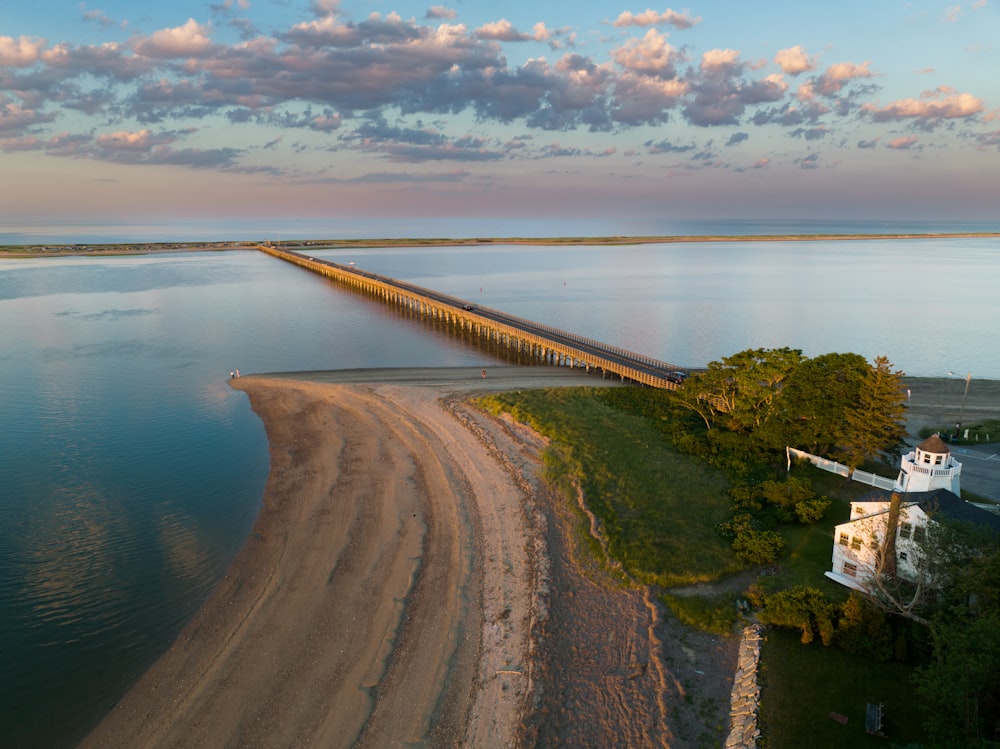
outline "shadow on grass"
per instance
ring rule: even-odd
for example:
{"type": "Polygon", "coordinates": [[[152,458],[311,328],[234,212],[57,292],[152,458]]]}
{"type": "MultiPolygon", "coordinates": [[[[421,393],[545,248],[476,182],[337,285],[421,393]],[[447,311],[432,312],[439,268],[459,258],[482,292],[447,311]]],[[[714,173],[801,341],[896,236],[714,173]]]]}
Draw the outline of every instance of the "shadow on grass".
{"type": "Polygon", "coordinates": [[[899,663],[880,663],[833,648],[824,647],[817,641],[803,646],[794,631],[768,629],[762,650],[760,670],[762,697],[759,719],[767,749],[829,749],[902,746],[921,742],[924,738],[921,723],[923,716],[910,682],[913,667],[899,663]],[[868,702],[884,704],[884,729],[888,740],[865,733],[865,707],[868,702]],[[846,725],[836,721],[832,715],[846,716],[846,725]]]}

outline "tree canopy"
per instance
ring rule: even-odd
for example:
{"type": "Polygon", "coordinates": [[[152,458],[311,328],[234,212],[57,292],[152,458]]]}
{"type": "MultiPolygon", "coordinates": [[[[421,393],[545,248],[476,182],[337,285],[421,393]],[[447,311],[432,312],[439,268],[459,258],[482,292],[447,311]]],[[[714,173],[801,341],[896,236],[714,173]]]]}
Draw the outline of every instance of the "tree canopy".
{"type": "Polygon", "coordinates": [[[809,359],[796,349],[750,349],[708,364],[707,369],[691,376],[679,394],[681,404],[699,415],[709,432],[719,429],[744,438],[758,450],[777,451],[791,445],[846,462],[853,469],[868,459],[884,454],[898,454],[905,434],[903,372],[893,370],[888,358],[879,357],[871,364],[858,354],[831,353],[809,359]]]}

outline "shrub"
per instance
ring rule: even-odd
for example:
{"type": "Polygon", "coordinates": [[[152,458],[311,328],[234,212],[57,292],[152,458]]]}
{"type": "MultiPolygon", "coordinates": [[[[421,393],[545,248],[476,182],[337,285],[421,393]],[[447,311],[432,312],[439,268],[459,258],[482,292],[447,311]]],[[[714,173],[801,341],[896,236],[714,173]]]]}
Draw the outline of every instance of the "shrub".
{"type": "Polygon", "coordinates": [[[771,563],[777,559],[784,547],[784,540],[778,532],[767,530],[756,530],[746,526],[738,531],[732,543],[732,547],[737,556],[748,564],[757,565],[771,563]]]}
{"type": "Polygon", "coordinates": [[[801,501],[796,504],[794,509],[795,515],[799,522],[805,524],[811,524],[820,521],[831,504],[831,500],[825,497],[819,497],[801,501]]]}
{"type": "Polygon", "coordinates": [[[828,601],[823,593],[815,588],[804,586],[797,586],[773,594],[768,597],[764,609],[759,613],[759,618],[762,623],[801,630],[801,642],[806,645],[814,639],[814,635],[818,633],[824,646],[829,646],[833,640],[836,606],[828,601]]]}

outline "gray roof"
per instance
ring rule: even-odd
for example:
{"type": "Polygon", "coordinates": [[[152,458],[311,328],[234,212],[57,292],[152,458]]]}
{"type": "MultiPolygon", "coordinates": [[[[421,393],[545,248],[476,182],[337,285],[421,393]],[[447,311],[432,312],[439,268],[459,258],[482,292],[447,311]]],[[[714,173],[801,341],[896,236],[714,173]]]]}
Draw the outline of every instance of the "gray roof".
{"type": "MultiPolygon", "coordinates": [[[[952,520],[969,523],[974,525],[991,529],[1000,534],[1000,515],[984,510],[962,499],[949,490],[937,489],[930,491],[900,493],[902,502],[907,505],[917,504],[929,517],[939,514],[952,520]]],[[[891,498],[891,491],[875,490],[854,501],[863,502],[888,502],[891,498]]]]}

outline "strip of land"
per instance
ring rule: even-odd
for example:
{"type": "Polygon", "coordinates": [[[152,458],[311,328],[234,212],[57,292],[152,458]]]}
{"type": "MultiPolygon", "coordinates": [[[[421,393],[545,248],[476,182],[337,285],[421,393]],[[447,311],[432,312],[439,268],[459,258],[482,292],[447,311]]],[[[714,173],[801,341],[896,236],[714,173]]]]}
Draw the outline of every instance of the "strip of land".
{"type": "MultiPolygon", "coordinates": [[[[951,232],[947,233],[809,234],[750,235],[674,235],[569,237],[424,238],[390,238],[320,239],[273,243],[286,249],[337,249],[393,247],[427,247],[517,245],[557,246],[572,245],[622,245],[721,242],[837,241],[877,240],[968,239],[1000,238],[1000,232],[951,232]]],[[[68,244],[48,244],[0,246],[0,257],[23,257],[91,255],[129,255],[168,252],[239,250],[253,249],[260,243],[247,241],[227,242],[68,244]]]]}

